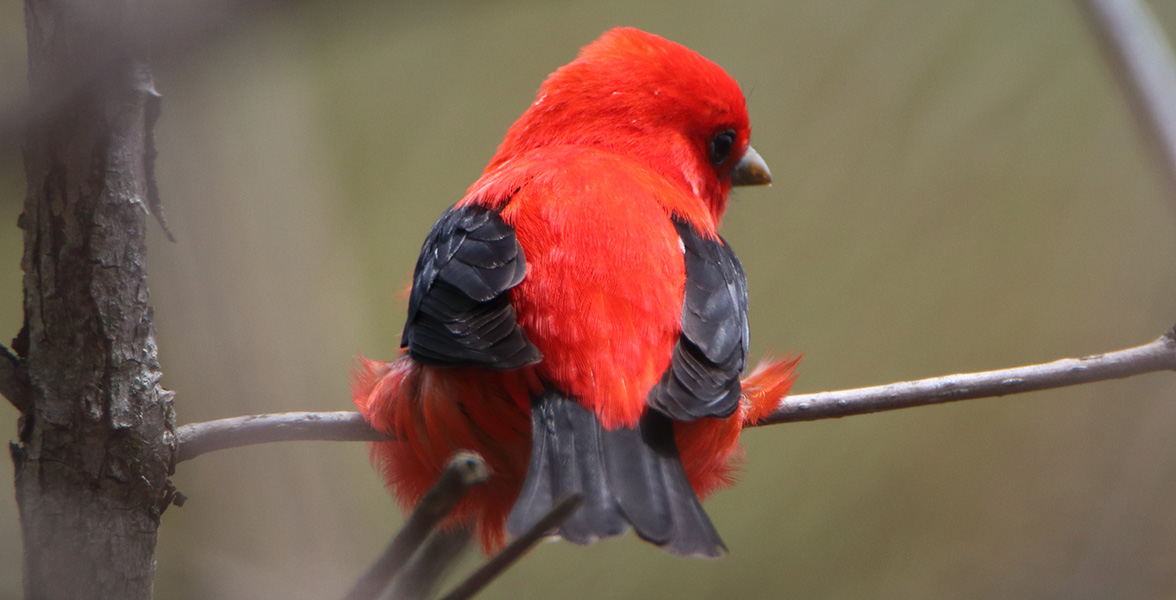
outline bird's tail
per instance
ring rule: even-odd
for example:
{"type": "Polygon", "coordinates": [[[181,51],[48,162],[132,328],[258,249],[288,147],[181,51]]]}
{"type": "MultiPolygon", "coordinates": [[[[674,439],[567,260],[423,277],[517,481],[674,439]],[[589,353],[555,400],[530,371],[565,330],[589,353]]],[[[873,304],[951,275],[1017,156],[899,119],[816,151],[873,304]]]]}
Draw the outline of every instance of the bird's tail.
{"type": "Polygon", "coordinates": [[[517,536],[538,521],[558,501],[569,494],[583,495],[583,505],[556,531],[559,536],[574,543],[585,544],[624,533],[630,526],[645,540],[682,556],[718,557],[726,548],[689,483],[676,449],[672,420],[654,411],[648,411],[636,428],[604,429],[593,412],[558,391],[546,390],[532,403],[532,453],[527,475],[520,495],[508,519],[507,530],[517,536]]]}

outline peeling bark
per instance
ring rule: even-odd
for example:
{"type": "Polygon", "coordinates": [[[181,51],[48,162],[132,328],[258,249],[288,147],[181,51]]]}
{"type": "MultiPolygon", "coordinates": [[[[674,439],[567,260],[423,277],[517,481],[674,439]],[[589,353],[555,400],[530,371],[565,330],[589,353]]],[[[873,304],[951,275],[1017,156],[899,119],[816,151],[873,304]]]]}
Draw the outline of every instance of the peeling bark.
{"type": "Polygon", "coordinates": [[[24,231],[24,305],[26,324],[18,348],[34,398],[23,414],[19,443],[11,446],[16,474],[15,486],[24,538],[24,581],[26,598],[150,598],[155,567],[153,558],[160,516],[175,492],[169,482],[176,450],[171,392],[162,389],[148,295],[144,245],[149,205],[154,204],[152,129],[157,100],[147,63],[135,50],[122,47],[113,26],[133,21],[134,5],[128,2],[74,3],[57,0],[26,0],[31,102],[66,98],[54,116],[26,132],[25,161],[28,190],[19,225],[24,231]]]}

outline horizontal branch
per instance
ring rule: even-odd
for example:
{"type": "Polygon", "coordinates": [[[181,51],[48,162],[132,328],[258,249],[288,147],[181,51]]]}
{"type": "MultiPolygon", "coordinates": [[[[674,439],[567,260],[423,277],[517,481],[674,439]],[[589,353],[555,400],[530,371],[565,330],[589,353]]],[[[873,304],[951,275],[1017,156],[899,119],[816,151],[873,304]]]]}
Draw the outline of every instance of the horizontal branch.
{"type": "Polygon", "coordinates": [[[329,412],[297,412],[243,416],[185,425],[178,428],[179,450],[176,462],[182,462],[212,451],[243,446],[283,441],[379,441],[387,438],[372,429],[358,413],[349,411],[329,412]]]}
{"type": "Polygon", "coordinates": [[[991,371],[946,376],[856,389],[789,396],[782,401],[779,408],[758,425],[827,419],[986,397],[995,397],[1127,377],[1158,371],[1176,371],[1176,342],[1170,332],[1151,343],[1122,350],[1080,358],[1067,358],[1048,363],[991,371]]]}
{"type": "MultiPolygon", "coordinates": [[[[827,419],[971,399],[994,397],[1121,378],[1158,371],[1176,371],[1176,344],[1171,331],[1155,341],[1141,346],[1082,358],[1069,358],[1047,363],[993,371],[952,375],[864,388],[790,396],[782,400],[779,408],[758,425],[827,419]]],[[[388,439],[370,428],[357,412],[340,411],[320,413],[304,412],[257,415],[184,425],[177,430],[180,446],[178,461],[184,461],[214,450],[278,441],[377,441],[388,439]]]]}

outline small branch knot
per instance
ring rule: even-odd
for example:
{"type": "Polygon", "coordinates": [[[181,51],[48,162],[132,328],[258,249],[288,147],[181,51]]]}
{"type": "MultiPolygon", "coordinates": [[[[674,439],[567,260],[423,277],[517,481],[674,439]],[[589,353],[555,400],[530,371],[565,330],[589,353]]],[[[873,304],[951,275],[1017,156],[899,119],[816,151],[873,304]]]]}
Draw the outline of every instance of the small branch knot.
{"type": "Polygon", "coordinates": [[[484,459],[479,454],[463,451],[455,454],[451,459],[447,468],[457,472],[463,485],[469,487],[484,482],[490,477],[490,470],[484,459]]]}
{"type": "Polygon", "coordinates": [[[23,359],[11,352],[7,347],[0,345],[0,394],[7,398],[22,414],[27,414],[34,404],[35,391],[28,377],[23,359]]]}

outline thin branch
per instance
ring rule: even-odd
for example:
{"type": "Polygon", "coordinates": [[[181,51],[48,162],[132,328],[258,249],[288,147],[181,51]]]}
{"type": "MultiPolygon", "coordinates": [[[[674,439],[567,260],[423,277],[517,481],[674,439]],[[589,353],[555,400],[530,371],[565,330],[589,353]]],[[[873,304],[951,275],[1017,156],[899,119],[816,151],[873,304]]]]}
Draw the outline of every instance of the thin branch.
{"type": "Polygon", "coordinates": [[[456,562],[468,545],[471,537],[469,528],[456,528],[451,530],[439,529],[433,532],[403,571],[386,590],[380,600],[419,600],[431,597],[440,580],[456,562]]]}
{"type": "MultiPolygon", "coordinates": [[[[1141,346],[1082,358],[1069,358],[1047,363],[994,371],[952,375],[872,387],[790,396],[782,400],[780,408],[758,425],[834,418],[971,399],[994,397],[1121,378],[1159,371],[1176,371],[1176,334],[1170,332],[1155,341],[1141,346]]],[[[178,429],[180,445],[179,461],[187,460],[210,451],[276,441],[377,441],[388,439],[370,428],[358,413],[341,411],[324,413],[287,413],[240,417],[186,425],[178,429]]]]}
{"type": "Polygon", "coordinates": [[[283,441],[380,441],[388,438],[370,428],[358,413],[347,411],[331,412],[296,412],[236,417],[185,425],[176,429],[179,442],[178,463],[212,451],[249,445],[283,441]]]}
{"type": "Polygon", "coordinates": [[[1001,370],[955,375],[856,389],[789,396],[782,401],[779,408],[757,425],[763,425],[834,418],[971,399],[1001,396],[1127,377],[1157,371],[1176,371],[1176,343],[1170,332],[1155,341],[1141,346],[1082,358],[1067,358],[1048,363],[1001,370]]]}
{"type": "Polygon", "coordinates": [[[420,502],[407,521],[382,554],[346,595],[345,600],[369,600],[376,597],[400,571],[442,519],[450,513],[471,486],[485,481],[490,473],[483,459],[475,454],[459,451],[450,461],[438,481],[420,502]]]}
{"type": "Polygon", "coordinates": [[[1146,5],[1138,0],[1077,0],[1098,38],[1133,112],[1142,134],[1158,163],[1168,188],[1169,198],[1176,200],[1176,100],[1176,60],[1162,30],[1146,5]]]}
{"type": "Polygon", "coordinates": [[[33,404],[34,391],[28,380],[22,361],[5,346],[0,345],[0,394],[7,398],[23,415],[33,404]]]}
{"type": "Polygon", "coordinates": [[[542,518],[522,535],[517,538],[459,585],[440,600],[465,600],[475,595],[521,558],[542,539],[548,535],[572,514],[582,504],[583,496],[573,495],[562,499],[542,518]]]}

